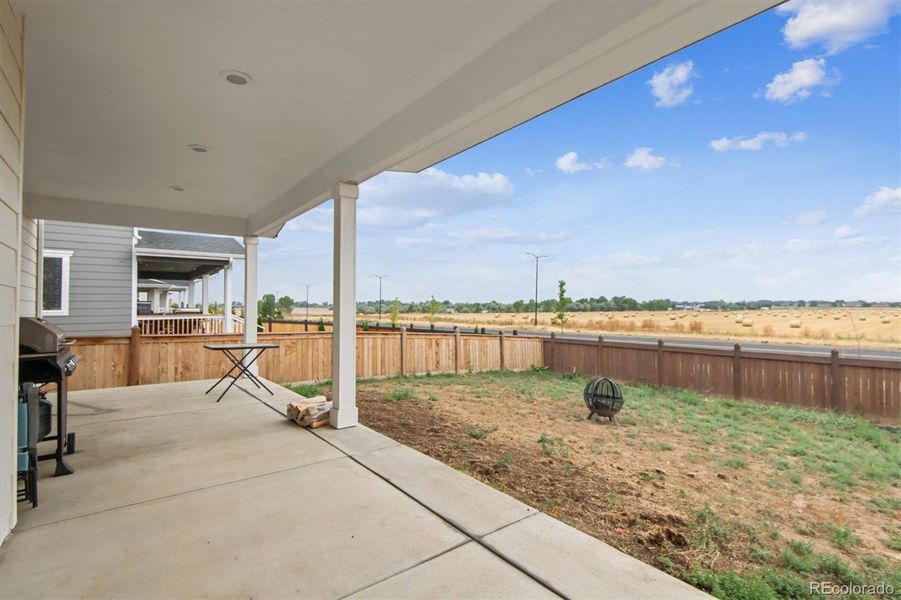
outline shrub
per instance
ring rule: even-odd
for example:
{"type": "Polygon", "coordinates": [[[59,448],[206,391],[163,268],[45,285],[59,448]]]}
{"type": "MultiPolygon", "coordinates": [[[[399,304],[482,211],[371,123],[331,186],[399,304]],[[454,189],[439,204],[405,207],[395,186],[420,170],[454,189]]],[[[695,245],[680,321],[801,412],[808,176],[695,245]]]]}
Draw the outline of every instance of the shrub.
{"type": "Polygon", "coordinates": [[[496,430],[498,427],[487,428],[478,424],[471,427],[466,430],[466,434],[470,437],[480,440],[484,439],[490,433],[496,430]]]}
{"type": "Polygon", "coordinates": [[[689,324],[689,330],[694,333],[702,333],[703,329],[703,322],[699,320],[692,320],[689,324]]]}

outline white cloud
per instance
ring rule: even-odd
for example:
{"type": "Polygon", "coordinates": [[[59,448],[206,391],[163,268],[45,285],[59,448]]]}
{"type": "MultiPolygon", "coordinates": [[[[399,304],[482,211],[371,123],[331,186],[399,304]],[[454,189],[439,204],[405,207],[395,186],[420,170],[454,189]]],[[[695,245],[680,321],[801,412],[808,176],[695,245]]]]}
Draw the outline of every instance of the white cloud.
{"type": "Polygon", "coordinates": [[[886,30],[888,22],[897,3],[892,0],[795,0],[777,8],[777,12],[791,15],[783,29],[785,40],[792,48],[803,48],[816,43],[822,44],[830,54],[836,53],[886,30]]]}
{"type": "Polygon", "coordinates": [[[362,184],[360,195],[358,219],[362,226],[387,230],[423,226],[438,217],[468,213],[477,210],[495,207],[508,201],[514,190],[513,182],[503,173],[452,174],[433,167],[418,173],[386,172],[362,184]]]}
{"type": "Polygon", "coordinates": [[[591,169],[591,165],[579,161],[577,152],[571,151],[559,157],[555,162],[556,169],[568,174],[572,174],[577,172],[591,169]]]}
{"type": "Polygon", "coordinates": [[[756,136],[749,138],[739,136],[731,138],[724,137],[710,141],[710,147],[714,150],[720,152],[734,150],[759,151],[765,144],[770,143],[778,147],[784,147],[792,143],[803,141],[806,139],[806,134],[800,131],[792,134],[781,132],[760,132],[756,136]]]}
{"type": "Polygon", "coordinates": [[[836,239],[846,239],[858,237],[859,231],[847,225],[841,225],[834,231],[833,236],[836,239]]]}
{"type": "Polygon", "coordinates": [[[807,211],[797,216],[793,222],[794,224],[806,226],[820,224],[826,220],[826,212],[821,209],[812,209],[814,210],[807,211]]]}
{"type": "Polygon", "coordinates": [[[603,170],[607,168],[610,164],[604,159],[591,163],[581,162],[577,153],[572,150],[559,157],[555,160],[555,165],[558,170],[567,174],[573,174],[581,171],[592,170],[592,169],[603,170]]]}
{"type": "Polygon", "coordinates": [[[885,186],[881,186],[877,191],[866,197],[863,203],[855,209],[854,214],[858,216],[864,216],[875,213],[882,212],[896,212],[901,211],[901,187],[892,188],[885,186]]]}
{"type": "Polygon", "coordinates": [[[693,62],[689,60],[681,63],[671,64],[661,71],[655,73],[647,83],[650,87],[653,95],[656,99],[655,106],[665,108],[669,108],[682,104],[692,94],[693,90],[690,80],[693,76],[693,62]]]}
{"type": "Polygon", "coordinates": [[[827,74],[825,58],[809,58],[800,61],[794,62],[790,71],[777,74],[771,82],[767,84],[765,94],[767,100],[780,102],[787,104],[802,100],[810,96],[815,88],[826,90],[840,81],[840,74],[835,70],[831,76],[827,74]]]}
{"type": "Polygon", "coordinates": [[[645,170],[649,170],[659,168],[668,164],[672,164],[672,162],[662,156],[654,155],[651,147],[639,147],[626,157],[624,165],[631,168],[640,168],[645,170]]]}

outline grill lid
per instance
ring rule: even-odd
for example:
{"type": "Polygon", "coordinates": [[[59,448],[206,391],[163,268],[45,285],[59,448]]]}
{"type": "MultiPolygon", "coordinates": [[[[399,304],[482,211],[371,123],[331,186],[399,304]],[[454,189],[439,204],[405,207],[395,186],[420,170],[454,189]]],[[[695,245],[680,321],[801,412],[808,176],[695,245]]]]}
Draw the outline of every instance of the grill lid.
{"type": "Polygon", "coordinates": [[[26,354],[49,353],[57,353],[67,342],[66,336],[63,330],[48,321],[32,317],[21,317],[19,337],[20,353],[26,354]]]}

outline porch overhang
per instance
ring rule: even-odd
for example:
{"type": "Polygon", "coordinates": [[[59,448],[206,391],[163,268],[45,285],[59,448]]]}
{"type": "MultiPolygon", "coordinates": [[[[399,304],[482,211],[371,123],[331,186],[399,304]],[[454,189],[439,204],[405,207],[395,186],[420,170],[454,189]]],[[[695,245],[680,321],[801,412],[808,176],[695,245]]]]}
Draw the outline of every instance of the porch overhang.
{"type": "Polygon", "coordinates": [[[24,212],[32,217],[239,235],[275,235],[283,223],[328,199],[336,182],[362,182],[386,170],[419,171],[593,89],[775,5],[779,0],[632,0],[628,2],[578,2],[542,0],[515,2],[295,2],[237,3],[77,0],[57,4],[38,0],[12,0],[25,15],[28,70],[24,212]],[[229,69],[249,74],[247,85],[232,85],[223,77],[229,69]],[[189,148],[200,143],[207,152],[189,148]]]}

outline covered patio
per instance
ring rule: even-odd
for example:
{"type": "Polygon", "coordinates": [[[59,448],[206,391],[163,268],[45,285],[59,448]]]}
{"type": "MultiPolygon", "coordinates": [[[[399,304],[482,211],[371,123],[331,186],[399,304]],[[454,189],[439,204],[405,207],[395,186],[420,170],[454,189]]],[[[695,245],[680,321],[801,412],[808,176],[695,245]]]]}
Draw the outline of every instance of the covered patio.
{"type": "Polygon", "coordinates": [[[546,597],[665,598],[707,597],[696,589],[551,518],[494,489],[367,428],[305,430],[286,420],[282,412],[294,393],[273,383],[274,396],[253,396],[248,389],[233,389],[219,404],[203,393],[212,382],[199,381],[75,392],[70,395],[70,426],[78,435],[78,451],[68,461],[77,470],[74,476],[42,479],[39,509],[20,508],[19,525],[0,549],[0,592],[5,597],[275,597],[291,595],[321,598],[394,598],[419,597],[542,598],[546,597]]]}

